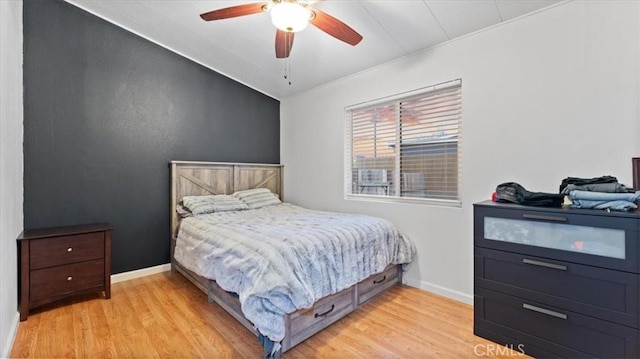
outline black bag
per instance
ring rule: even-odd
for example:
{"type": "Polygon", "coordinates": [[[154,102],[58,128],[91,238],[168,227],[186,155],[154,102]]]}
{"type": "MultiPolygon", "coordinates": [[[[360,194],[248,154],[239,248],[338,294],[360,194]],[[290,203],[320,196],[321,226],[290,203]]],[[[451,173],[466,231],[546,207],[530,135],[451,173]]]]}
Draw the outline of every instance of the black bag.
{"type": "Polygon", "coordinates": [[[515,203],[529,206],[552,207],[561,207],[564,196],[561,194],[538,192],[531,192],[527,190],[519,184],[514,182],[506,182],[508,183],[503,183],[497,186],[496,191],[496,202],[502,202],[515,203]]]}

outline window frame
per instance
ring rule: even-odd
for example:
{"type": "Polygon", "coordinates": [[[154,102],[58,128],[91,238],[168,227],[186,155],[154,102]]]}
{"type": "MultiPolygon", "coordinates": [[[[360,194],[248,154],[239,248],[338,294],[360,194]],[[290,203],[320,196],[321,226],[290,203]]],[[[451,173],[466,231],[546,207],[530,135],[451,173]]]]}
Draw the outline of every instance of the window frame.
{"type": "MultiPolygon", "coordinates": [[[[373,202],[406,203],[452,207],[462,207],[462,146],[462,79],[453,80],[417,89],[344,107],[345,114],[344,143],[344,199],[349,200],[368,201],[373,202]],[[433,197],[421,197],[380,195],[367,193],[353,193],[353,172],[354,168],[353,143],[353,111],[391,103],[398,107],[401,102],[425,95],[454,87],[458,87],[460,99],[456,138],[457,172],[457,186],[455,199],[449,199],[433,197]]],[[[402,160],[401,152],[394,154],[393,183],[400,188],[400,164],[402,160]]],[[[401,127],[401,116],[396,116],[395,121],[396,143],[400,140],[401,127]]]]}

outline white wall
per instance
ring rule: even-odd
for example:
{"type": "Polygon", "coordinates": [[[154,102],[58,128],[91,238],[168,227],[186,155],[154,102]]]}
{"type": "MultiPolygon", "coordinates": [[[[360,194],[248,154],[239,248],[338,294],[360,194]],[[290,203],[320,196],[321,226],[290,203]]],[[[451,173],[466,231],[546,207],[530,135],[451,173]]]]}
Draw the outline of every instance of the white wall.
{"type": "Polygon", "coordinates": [[[17,310],[17,260],[16,239],[23,227],[23,79],[22,65],[23,61],[22,12],[22,1],[10,1],[0,0],[0,351],[0,357],[7,357],[10,353],[19,318],[17,310]]]}
{"type": "Polygon", "coordinates": [[[408,284],[470,302],[473,294],[472,204],[489,198],[498,183],[515,180],[531,191],[556,192],[561,180],[568,176],[592,177],[608,174],[616,176],[624,183],[631,183],[631,157],[640,155],[639,77],[640,63],[640,1],[595,1],[589,0],[565,3],[364,72],[282,100],[281,105],[281,155],[285,170],[285,196],[288,201],[312,208],[377,215],[394,221],[417,245],[417,259],[407,274],[408,284]],[[353,201],[343,199],[343,150],[344,107],[353,104],[427,86],[462,77],[463,108],[461,208],[445,208],[432,206],[353,201]]]}

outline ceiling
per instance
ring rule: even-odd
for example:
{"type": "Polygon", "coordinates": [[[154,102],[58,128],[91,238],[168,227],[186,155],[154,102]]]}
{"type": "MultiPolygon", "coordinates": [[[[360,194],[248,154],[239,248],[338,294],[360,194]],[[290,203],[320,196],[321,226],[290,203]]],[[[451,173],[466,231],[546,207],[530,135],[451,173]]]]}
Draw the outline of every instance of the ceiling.
{"type": "Polygon", "coordinates": [[[316,2],[311,5],[347,23],[365,38],[354,48],[311,26],[295,35],[294,45],[288,60],[275,58],[275,29],[268,14],[262,13],[229,19],[207,22],[198,17],[201,13],[225,7],[249,3],[253,1],[203,0],[66,0],[73,4],[249,86],[272,97],[279,99],[364,70],[473,32],[524,15],[560,2],[555,0],[329,0],[316,2]],[[290,69],[289,79],[284,78],[286,66],[290,69]]]}

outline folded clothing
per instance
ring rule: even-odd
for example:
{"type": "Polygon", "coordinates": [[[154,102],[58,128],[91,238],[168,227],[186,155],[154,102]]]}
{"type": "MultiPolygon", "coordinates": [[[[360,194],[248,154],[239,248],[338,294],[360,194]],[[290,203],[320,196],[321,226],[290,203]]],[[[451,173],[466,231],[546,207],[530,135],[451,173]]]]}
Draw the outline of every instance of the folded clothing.
{"type": "Polygon", "coordinates": [[[539,192],[532,192],[527,190],[519,184],[514,182],[506,182],[497,186],[496,191],[496,202],[507,202],[530,206],[553,207],[560,207],[562,204],[564,195],[560,194],[539,192]]]}
{"type": "Polygon", "coordinates": [[[573,184],[569,184],[560,192],[566,195],[570,192],[575,190],[596,192],[613,193],[624,193],[633,192],[633,190],[629,189],[624,185],[617,182],[613,182],[609,183],[595,183],[579,185],[573,184]]]}
{"type": "Polygon", "coordinates": [[[640,191],[633,193],[609,193],[573,190],[568,193],[572,203],[571,208],[596,209],[605,209],[619,211],[628,211],[637,209],[638,207],[636,203],[640,201],[640,191]]]}
{"type": "Polygon", "coordinates": [[[595,184],[612,183],[616,183],[618,182],[616,177],[606,175],[604,176],[596,177],[592,178],[588,178],[568,177],[562,180],[559,191],[559,193],[563,193],[563,191],[569,184],[580,185],[578,186],[584,185],[595,184]]]}
{"type": "Polygon", "coordinates": [[[637,209],[638,207],[634,202],[622,200],[607,201],[589,200],[581,200],[573,200],[571,206],[572,208],[593,209],[602,209],[618,211],[629,211],[637,209]]]}
{"type": "Polygon", "coordinates": [[[576,190],[572,190],[574,191],[569,192],[569,196],[574,204],[576,200],[604,201],[616,201],[620,200],[623,201],[636,202],[640,200],[640,191],[633,193],[608,193],[576,190]]]}

